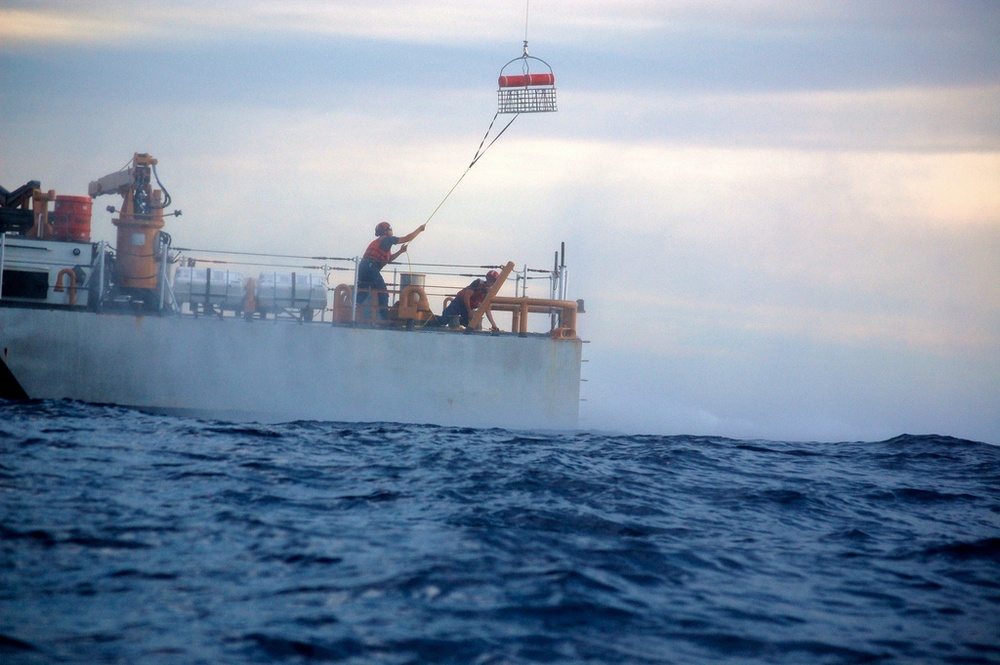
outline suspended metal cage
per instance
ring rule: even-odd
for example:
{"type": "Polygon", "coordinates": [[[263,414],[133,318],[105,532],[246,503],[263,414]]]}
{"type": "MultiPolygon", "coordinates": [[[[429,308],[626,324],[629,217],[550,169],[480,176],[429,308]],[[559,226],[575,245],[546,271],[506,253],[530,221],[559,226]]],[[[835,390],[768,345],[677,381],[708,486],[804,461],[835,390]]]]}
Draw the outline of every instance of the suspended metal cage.
{"type": "Polygon", "coordinates": [[[551,112],[557,111],[553,69],[544,60],[528,55],[527,41],[525,41],[523,55],[510,61],[501,69],[498,81],[498,113],[518,113],[551,112]],[[511,66],[521,62],[520,73],[515,73],[517,68],[511,66]],[[536,71],[531,71],[534,64],[536,71]]]}

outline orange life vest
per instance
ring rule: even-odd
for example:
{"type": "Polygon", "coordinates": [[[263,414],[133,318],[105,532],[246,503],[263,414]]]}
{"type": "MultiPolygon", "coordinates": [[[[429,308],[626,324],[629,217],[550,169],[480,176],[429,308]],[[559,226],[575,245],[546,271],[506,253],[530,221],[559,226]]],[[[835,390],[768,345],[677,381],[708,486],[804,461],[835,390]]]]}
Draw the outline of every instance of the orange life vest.
{"type": "Polygon", "coordinates": [[[390,249],[393,243],[390,243],[388,249],[382,249],[382,243],[386,237],[379,237],[372,241],[367,248],[363,256],[364,259],[369,259],[377,262],[382,266],[388,263],[391,257],[390,249]]]}
{"type": "Polygon", "coordinates": [[[488,285],[483,280],[477,279],[466,288],[471,291],[469,300],[470,300],[471,309],[476,310],[485,298],[489,290],[488,285]]]}

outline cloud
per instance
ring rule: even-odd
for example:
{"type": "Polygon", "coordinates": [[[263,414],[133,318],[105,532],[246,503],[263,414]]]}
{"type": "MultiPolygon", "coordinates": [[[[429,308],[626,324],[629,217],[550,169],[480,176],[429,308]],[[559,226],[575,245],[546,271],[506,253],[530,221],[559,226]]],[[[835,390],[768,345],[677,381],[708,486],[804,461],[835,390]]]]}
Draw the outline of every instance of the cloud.
{"type": "Polygon", "coordinates": [[[570,89],[562,94],[565,115],[557,130],[563,133],[583,129],[581,123],[607,131],[614,138],[647,143],[652,139],[661,141],[754,147],[779,146],[818,150],[906,150],[910,151],[993,150],[1000,148],[1000,122],[998,117],[1000,84],[979,86],[932,88],[928,87],[816,92],[794,91],[776,92],[684,91],[635,91],[624,98],[620,93],[592,92],[570,89]]]}
{"type": "MultiPolygon", "coordinates": [[[[533,52],[553,62],[558,84],[559,113],[522,116],[462,181],[410,252],[411,261],[482,264],[506,261],[547,269],[560,242],[567,241],[571,294],[588,300],[580,328],[587,339],[590,424],[617,422],[630,428],[786,437],[884,437],[938,422],[945,434],[964,435],[996,429],[1000,341],[1000,56],[995,38],[999,10],[989,3],[705,2],[555,0],[532,3],[528,26],[533,52]]],[[[167,228],[179,246],[344,256],[360,253],[380,218],[407,232],[426,218],[464,172],[496,108],[495,75],[505,58],[519,54],[525,19],[523,2],[170,2],[144,7],[141,16],[102,3],[15,1],[0,8],[0,65],[7,76],[0,111],[0,183],[11,188],[33,178],[63,194],[82,194],[88,181],[120,167],[137,150],[160,158],[159,174],[184,214],[167,228]]],[[[95,205],[94,237],[114,237],[104,198],[95,205]]]]}
{"type": "Polygon", "coordinates": [[[522,30],[523,17],[515,6],[445,0],[429,3],[418,0],[389,0],[361,3],[343,0],[245,0],[221,4],[202,0],[178,0],[143,6],[142,12],[133,12],[104,3],[44,1],[29,3],[15,2],[0,11],[0,38],[8,47],[32,43],[105,44],[157,50],[165,40],[175,43],[210,42],[255,35],[354,38],[413,43],[439,43],[443,40],[468,44],[498,39],[497,25],[505,23],[516,31],[522,30]]]}
{"type": "Polygon", "coordinates": [[[125,21],[118,20],[106,21],[93,14],[64,14],[52,11],[0,8],[0,43],[4,43],[9,48],[20,43],[64,43],[68,42],[89,43],[116,41],[127,35],[138,37],[140,32],[148,32],[125,21]]]}
{"type": "Polygon", "coordinates": [[[668,145],[639,147],[604,145],[589,160],[575,159],[573,163],[610,163],[612,174],[603,177],[582,167],[583,180],[560,198],[584,202],[577,214],[602,223],[586,225],[574,235],[576,254],[585,253],[588,265],[602,268],[582,286],[601,329],[631,329],[629,336],[610,336],[603,344],[655,348],[718,328],[740,333],[794,334],[848,347],[900,345],[932,353],[1000,351],[1000,269],[993,258],[1000,252],[1000,202],[997,153],[821,152],[808,150],[700,148],[668,145]]]}
{"type": "Polygon", "coordinates": [[[620,0],[611,5],[604,0],[554,0],[526,5],[519,1],[469,3],[462,0],[374,0],[360,4],[351,0],[238,0],[223,4],[201,0],[174,0],[143,6],[141,12],[130,11],[126,5],[69,0],[13,0],[0,10],[0,38],[8,45],[26,42],[118,43],[154,47],[157,40],[186,41],[215,40],[236,34],[319,35],[436,44],[447,42],[468,44],[524,36],[554,45],[589,43],[601,50],[611,47],[627,50],[626,40],[694,35],[703,38],[724,37],[729,41],[751,35],[758,44],[776,38],[816,39],[827,35],[868,33],[885,41],[909,35],[951,34],[966,40],[971,35],[989,37],[1000,22],[1000,10],[990,3],[963,1],[945,3],[908,0],[877,3],[826,1],[790,3],[779,0],[757,0],[735,4],[725,0],[708,0],[694,4],[679,0],[620,0]]]}

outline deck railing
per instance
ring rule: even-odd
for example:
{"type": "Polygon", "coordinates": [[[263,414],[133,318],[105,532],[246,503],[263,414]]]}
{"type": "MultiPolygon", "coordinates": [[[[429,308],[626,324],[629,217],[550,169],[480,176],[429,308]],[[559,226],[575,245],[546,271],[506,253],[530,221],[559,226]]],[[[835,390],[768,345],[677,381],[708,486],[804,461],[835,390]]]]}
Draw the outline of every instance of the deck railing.
{"type": "MultiPolygon", "coordinates": [[[[226,310],[218,306],[179,301],[182,314],[242,315],[248,318],[292,318],[305,321],[323,321],[341,325],[360,325],[422,329],[434,325],[448,302],[461,289],[490,270],[503,271],[510,266],[498,292],[473,315],[469,328],[478,329],[487,304],[493,314],[510,313],[508,331],[519,335],[548,334],[560,339],[576,338],[577,302],[555,297],[565,294],[566,267],[557,262],[553,269],[537,269],[525,265],[515,271],[512,264],[492,265],[419,263],[391,264],[381,270],[386,282],[389,305],[380,311],[377,292],[372,291],[362,304],[356,300],[359,257],[329,257],[223,252],[176,247],[179,262],[185,266],[211,267],[216,270],[242,270],[248,279],[256,278],[258,272],[310,273],[323,275],[328,294],[325,307],[308,309],[290,307],[263,311],[249,299],[243,307],[226,310]]],[[[497,319],[502,329],[505,322],[497,319]]]]}

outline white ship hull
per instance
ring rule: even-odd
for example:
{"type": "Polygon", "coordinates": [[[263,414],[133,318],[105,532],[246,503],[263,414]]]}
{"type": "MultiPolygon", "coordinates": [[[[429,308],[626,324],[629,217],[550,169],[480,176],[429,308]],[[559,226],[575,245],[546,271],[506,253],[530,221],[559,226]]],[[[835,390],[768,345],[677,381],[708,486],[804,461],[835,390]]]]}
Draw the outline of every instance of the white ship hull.
{"type": "Polygon", "coordinates": [[[194,414],[225,419],[275,421],[306,419],[359,422],[387,421],[482,427],[572,429],[578,425],[582,341],[542,336],[469,334],[448,330],[400,330],[232,317],[105,314],[77,310],[0,307],[0,352],[11,373],[30,398],[64,398],[194,414]]]}
{"type": "MultiPolygon", "coordinates": [[[[275,421],[306,420],[361,422],[383,421],[524,429],[573,429],[578,422],[582,344],[575,331],[579,303],[565,300],[564,261],[549,271],[524,267],[514,281],[514,295],[499,293],[516,264],[499,265],[475,286],[476,306],[466,287],[457,293],[465,313],[444,320],[445,295],[490,266],[427,265],[442,283],[426,285],[426,274],[410,271],[374,292],[361,282],[360,257],[311,257],[173,248],[171,236],[163,231],[171,198],[158,180],[155,157],[136,152],[129,167],[90,182],[87,196],[59,196],[32,180],[11,192],[0,186],[0,398],[70,399],[226,419],[275,421]],[[115,246],[89,240],[93,198],[110,193],[123,197],[112,223],[117,229],[115,246]],[[481,333],[482,317],[510,314],[508,333],[481,333]],[[527,297],[528,279],[549,279],[549,298],[527,297]],[[454,330],[459,321],[474,332],[454,330]],[[331,289],[331,276],[345,279],[331,289]]],[[[394,236],[389,244],[406,244],[394,236]]]]}

